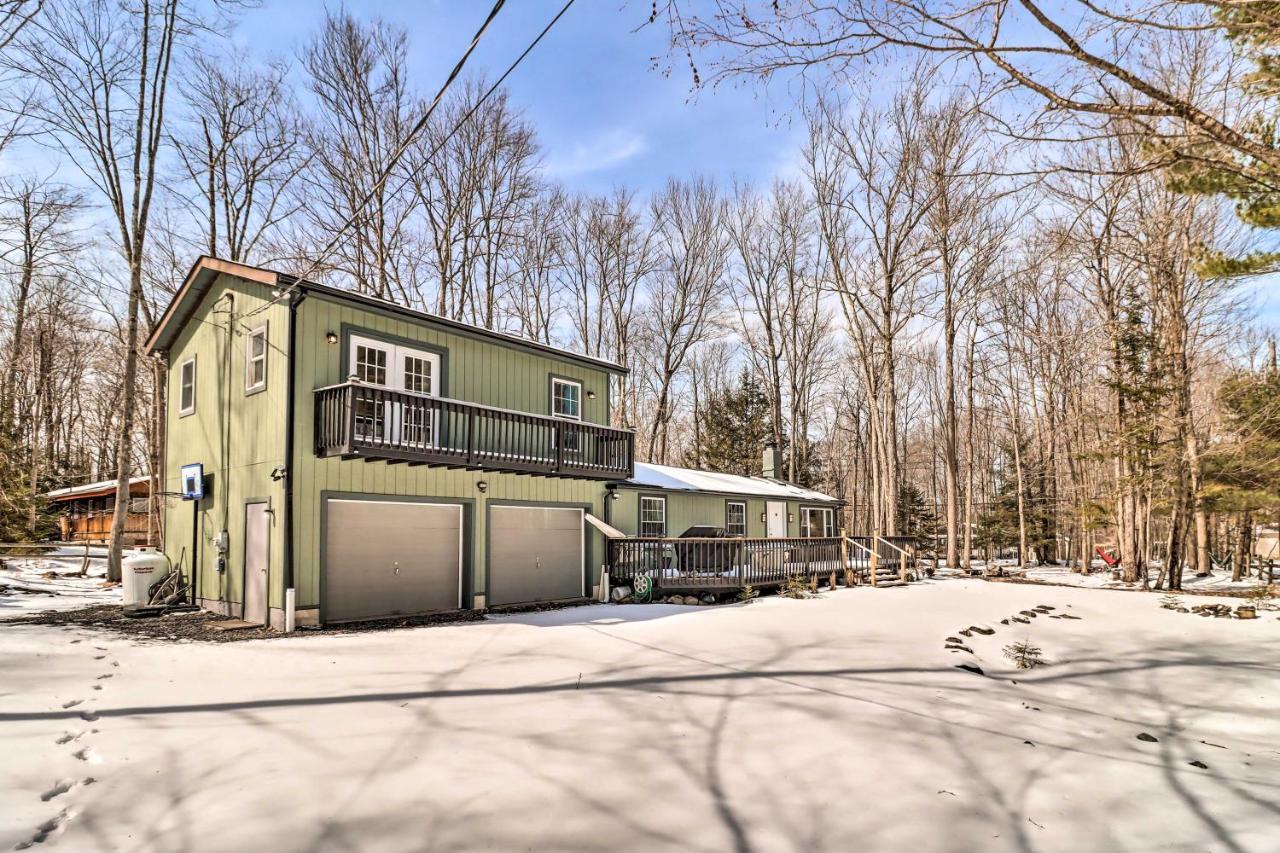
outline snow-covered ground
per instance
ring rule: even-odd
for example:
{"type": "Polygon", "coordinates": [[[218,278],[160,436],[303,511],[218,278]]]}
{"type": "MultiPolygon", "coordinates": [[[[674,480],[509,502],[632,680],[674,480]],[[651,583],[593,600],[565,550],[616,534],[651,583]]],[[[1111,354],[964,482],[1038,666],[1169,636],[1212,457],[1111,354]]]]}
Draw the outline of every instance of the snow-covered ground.
{"type": "Polygon", "coordinates": [[[91,546],[88,553],[87,570],[81,575],[86,566],[83,547],[62,547],[39,556],[4,557],[4,567],[0,571],[0,619],[18,613],[45,610],[63,610],[93,604],[119,603],[122,599],[119,585],[104,585],[106,574],[106,548],[91,546]]]}
{"type": "Polygon", "coordinates": [[[1159,609],[1160,596],[957,580],[888,589],[844,588],[811,601],[772,598],[726,607],[594,606],[494,618],[470,624],[347,635],[304,635],[232,644],[141,644],[79,629],[0,624],[0,842],[8,848],[45,836],[43,849],[153,851],[507,849],[849,850],[1276,850],[1280,814],[1280,620],[1273,611],[1254,621],[1206,618],[1159,609]],[[1014,671],[1000,649],[1017,640],[1041,646],[1050,666],[1014,671]],[[1040,605],[1056,608],[1008,625],[1000,621],[1040,605]],[[944,650],[949,636],[973,652],[944,650]]]}

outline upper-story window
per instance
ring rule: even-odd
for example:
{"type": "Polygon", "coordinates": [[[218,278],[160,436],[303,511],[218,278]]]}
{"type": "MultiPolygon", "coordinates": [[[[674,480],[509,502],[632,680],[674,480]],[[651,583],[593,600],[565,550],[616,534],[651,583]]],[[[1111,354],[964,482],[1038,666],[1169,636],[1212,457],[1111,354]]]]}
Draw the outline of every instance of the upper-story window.
{"type": "Polygon", "coordinates": [[[376,346],[355,343],[354,347],[352,375],[362,382],[378,385],[387,385],[387,365],[390,347],[385,348],[376,346]]]}
{"type": "Polygon", "coordinates": [[[746,503],[742,501],[727,501],[726,506],[726,518],[725,529],[730,535],[746,537],[747,533],[747,516],[746,503]]]}
{"type": "Polygon", "coordinates": [[[196,362],[194,357],[181,362],[179,369],[179,416],[194,414],[196,406],[196,362]]]}
{"type": "Polygon", "coordinates": [[[581,420],[582,383],[558,378],[552,378],[552,413],[554,417],[576,420],[581,420]]]}
{"type": "Polygon", "coordinates": [[[268,348],[267,327],[264,325],[251,331],[246,338],[245,373],[245,394],[257,392],[265,389],[267,382],[267,356],[268,348]]]}
{"type": "Polygon", "coordinates": [[[401,391],[436,396],[440,395],[440,355],[411,347],[353,335],[351,341],[349,373],[363,383],[382,386],[401,391]]]}

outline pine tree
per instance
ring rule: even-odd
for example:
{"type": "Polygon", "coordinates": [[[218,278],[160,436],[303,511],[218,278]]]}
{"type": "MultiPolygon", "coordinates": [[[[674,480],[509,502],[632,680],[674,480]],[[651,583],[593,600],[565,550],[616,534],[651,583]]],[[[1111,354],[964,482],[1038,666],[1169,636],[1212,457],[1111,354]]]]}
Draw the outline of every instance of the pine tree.
{"type": "MultiPolygon", "coordinates": [[[[1160,152],[1174,160],[1169,172],[1171,186],[1176,190],[1189,193],[1224,196],[1235,202],[1237,217],[1251,226],[1268,229],[1280,227],[1280,170],[1214,142],[1192,136],[1183,146],[1160,152]]],[[[1245,119],[1239,129],[1251,140],[1273,150],[1280,148],[1280,136],[1275,115],[1276,96],[1280,94],[1280,58],[1275,52],[1280,45],[1280,2],[1243,3],[1217,2],[1214,16],[1237,51],[1254,63],[1254,72],[1244,79],[1248,93],[1260,98],[1261,110],[1245,119]]],[[[1201,273],[1210,277],[1247,275],[1275,268],[1280,261],[1280,252],[1258,251],[1239,258],[1207,248],[1200,263],[1201,273]]]]}
{"type": "Polygon", "coordinates": [[[1218,401],[1233,440],[1216,446],[1205,458],[1206,499],[1213,510],[1221,512],[1242,512],[1280,507],[1280,373],[1270,371],[1262,374],[1240,373],[1226,380],[1219,390],[1218,401]]]}
{"type": "Polygon", "coordinates": [[[698,415],[698,423],[701,440],[701,453],[686,453],[686,464],[696,465],[700,458],[703,467],[712,471],[750,476],[759,475],[762,448],[771,439],[770,409],[767,395],[758,380],[744,370],[739,378],[737,386],[711,396],[702,407],[698,415]]]}

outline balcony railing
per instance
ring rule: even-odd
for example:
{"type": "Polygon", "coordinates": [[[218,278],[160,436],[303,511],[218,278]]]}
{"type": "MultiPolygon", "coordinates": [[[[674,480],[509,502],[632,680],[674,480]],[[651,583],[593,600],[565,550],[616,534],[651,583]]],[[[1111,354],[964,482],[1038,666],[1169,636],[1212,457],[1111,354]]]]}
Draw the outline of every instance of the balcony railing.
{"type": "Polygon", "coordinates": [[[315,438],[317,455],[516,472],[589,479],[618,480],[632,476],[634,436],[631,431],[513,411],[465,402],[349,382],[315,390],[315,438]]]}

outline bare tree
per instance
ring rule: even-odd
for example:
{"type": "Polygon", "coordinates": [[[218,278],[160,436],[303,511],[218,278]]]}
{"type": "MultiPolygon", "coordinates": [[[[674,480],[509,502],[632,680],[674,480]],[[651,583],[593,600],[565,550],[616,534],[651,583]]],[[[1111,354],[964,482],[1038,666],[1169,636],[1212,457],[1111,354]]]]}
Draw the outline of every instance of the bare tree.
{"type": "Polygon", "coordinates": [[[927,112],[924,87],[918,84],[894,97],[887,107],[875,107],[866,99],[857,105],[857,112],[825,102],[810,118],[806,162],[818,213],[818,225],[830,287],[838,295],[868,397],[872,452],[872,486],[875,532],[892,535],[897,529],[899,472],[898,341],[920,310],[920,284],[931,261],[924,225],[934,199],[922,162],[927,112]]]}
{"type": "Polygon", "coordinates": [[[1042,118],[1056,124],[1055,116],[1125,118],[1144,138],[1161,140],[1147,154],[1166,166],[1180,157],[1211,158],[1216,167],[1258,177],[1269,186],[1268,173],[1280,168],[1280,151],[1250,126],[1252,111],[1238,109],[1251,95],[1236,89],[1240,75],[1223,31],[1229,28],[1231,3],[1192,3],[1158,0],[1135,11],[1089,2],[1067,6],[1045,4],[1037,0],[917,3],[909,0],[860,0],[838,3],[810,0],[771,4],[756,0],[732,0],[715,4],[707,15],[698,15],[685,0],[668,0],[663,4],[675,48],[683,56],[708,58],[712,73],[696,77],[701,84],[739,76],[767,79],[777,74],[802,73],[813,77],[824,71],[844,80],[883,54],[910,54],[978,63],[981,68],[1044,105],[1042,118]],[[1183,50],[1199,50],[1212,39],[1216,57],[1194,78],[1163,73],[1183,50]]]}
{"type": "MultiPolygon", "coordinates": [[[[610,358],[623,365],[632,366],[632,348],[636,324],[636,303],[643,284],[653,271],[658,255],[653,249],[654,233],[651,222],[636,210],[633,192],[618,186],[610,196],[574,196],[567,206],[562,243],[562,268],[569,299],[575,343],[588,354],[610,358]]],[[[616,425],[631,425],[635,416],[634,387],[627,376],[619,377],[612,414],[616,425]]]]}
{"type": "Polygon", "coordinates": [[[285,68],[279,65],[256,71],[247,56],[218,57],[197,55],[184,73],[181,91],[188,110],[182,128],[173,134],[173,145],[181,164],[185,187],[194,192],[193,211],[203,226],[203,243],[207,254],[243,262],[257,252],[263,240],[278,225],[301,209],[301,202],[285,194],[306,163],[301,144],[303,125],[285,85],[285,68]]]}
{"type": "Polygon", "coordinates": [[[199,25],[178,0],[144,0],[125,6],[105,0],[52,3],[27,27],[14,54],[28,76],[37,83],[41,94],[33,113],[43,132],[65,151],[101,195],[114,221],[118,248],[128,268],[129,289],[125,337],[126,346],[116,470],[118,482],[108,573],[118,579],[133,462],[132,451],[142,275],[159,155],[165,139],[170,70],[177,45],[199,25]]]}
{"type": "Polygon", "coordinates": [[[69,189],[32,179],[19,179],[0,187],[0,260],[14,271],[14,292],[12,298],[12,324],[4,372],[0,380],[0,430],[14,427],[15,399],[30,302],[37,276],[51,274],[66,256],[75,252],[79,239],[72,229],[72,219],[83,209],[83,196],[69,189]]]}
{"type": "Polygon", "coordinates": [[[339,235],[333,266],[347,276],[359,292],[413,304],[413,298],[401,281],[411,207],[398,182],[380,180],[413,122],[413,103],[407,76],[407,39],[404,31],[380,21],[365,25],[345,11],[327,14],[321,29],[304,51],[302,61],[310,90],[316,101],[307,138],[311,165],[298,185],[306,195],[306,204],[299,204],[307,219],[312,237],[322,244],[339,235]],[[368,204],[361,204],[371,189],[376,189],[368,204]],[[353,216],[351,226],[338,233],[353,216]]]}
{"type": "Polygon", "coordinates": [[[686,182],[671,180],[653,199],[655,266],[647,296],[646,324],[654,368],[655,401],[648,433],[648,462],[666,462],[669,457],[669,427],[674,411],[675,381],[683,370],[692,349],[707,338],[712,329],[722,300],[730,246],[724,227],[725,205],[714,184],[705,178],[686,182]]]}

